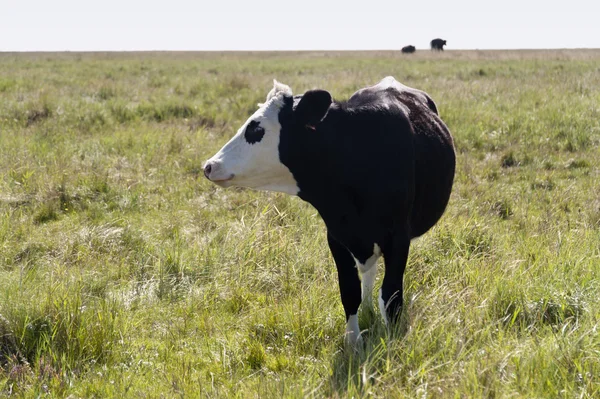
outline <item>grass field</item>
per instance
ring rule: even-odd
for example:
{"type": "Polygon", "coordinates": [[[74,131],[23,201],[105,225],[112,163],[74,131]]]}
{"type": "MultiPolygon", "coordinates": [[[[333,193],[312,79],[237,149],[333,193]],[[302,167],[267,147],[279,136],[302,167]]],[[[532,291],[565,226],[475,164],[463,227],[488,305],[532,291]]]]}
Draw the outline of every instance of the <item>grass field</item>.
{"type": "Polygon", "coordinates": [[[600,396],[600,50],[565,51],[448,51],[440,55],[426,51],[410,56],[389,52],[337,53],[250,53],[0,54],[0,397],[216,397],[239,398],[293,397],[538,398],[592,398],[600,396]],[[378,313],[367,307],[359,316],[367,347],[358,355],[343,347],[344,320],[334,265],[326,243],[324,225],[314,210],[300,200],[280,194],[218,188],[203,178],[201,164],[219,149],[264,99],[275,77],[299,93],[314,87],[326,88],[340,100],[388,75],[431,94],[454,136],[458,159],[455,186],[446,214],[434,229],[413,243],[405,278],[405,306],[400,326],[388,334],[378,313]]]}

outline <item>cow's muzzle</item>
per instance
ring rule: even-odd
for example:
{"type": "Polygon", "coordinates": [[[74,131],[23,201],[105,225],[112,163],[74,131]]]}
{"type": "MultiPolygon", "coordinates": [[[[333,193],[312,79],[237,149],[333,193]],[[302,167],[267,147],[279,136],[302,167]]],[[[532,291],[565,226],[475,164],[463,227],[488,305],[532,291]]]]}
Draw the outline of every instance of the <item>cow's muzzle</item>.
{"type": "Polygon", "coordinates": [[[235,175],[232,173],[223,173],[221,166],[218,162],[212,161],[207,161],[204,167],[204,174],[207,179],[217,184],[225,182],[233,179],[235,175]]]}

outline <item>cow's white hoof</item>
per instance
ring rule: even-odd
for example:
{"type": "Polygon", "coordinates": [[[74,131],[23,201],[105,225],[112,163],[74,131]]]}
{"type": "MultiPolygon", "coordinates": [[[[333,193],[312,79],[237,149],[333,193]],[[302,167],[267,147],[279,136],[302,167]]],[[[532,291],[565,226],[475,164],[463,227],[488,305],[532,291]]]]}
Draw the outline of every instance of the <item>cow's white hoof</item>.
{"type": "Polygon", "coordinates": [[[357,314],[350,316],[347,323],[344,339],[346,346],[352,348],[356,350],[362,348],[363,342],[360,329],[358,323],[358,318],[357,314]]]}
{"type": "Polygon", "coordinates": [[[361,350],[363,348],[363,344],[364,342],[361,334],[359,334],[349,333],[345,335],[345,341],[344,339],[345,345],[346,347],[353,350],[357,352],[361,350]]]}

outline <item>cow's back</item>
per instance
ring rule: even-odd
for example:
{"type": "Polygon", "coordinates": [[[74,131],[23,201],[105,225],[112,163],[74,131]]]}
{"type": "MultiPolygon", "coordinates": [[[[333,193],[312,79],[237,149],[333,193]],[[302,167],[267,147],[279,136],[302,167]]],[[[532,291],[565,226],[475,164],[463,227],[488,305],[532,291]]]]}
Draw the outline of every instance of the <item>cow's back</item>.
{"type": "Polygon", "coordinates": [[[449,199],[454,177],[455,167],[455,154],[453,140],[447,127],[439,117],[437,107],[431,97],[424,92],[401,84],[391,77],[387,77],[377,85],[360,90],[350,98],[349,103],[362,104],[380,104],[386,108],[397,107],[397,112],[402,112],[409,121],[413,131],[415,173],[414,180],[414,200],[410,217],[411,237],[417,237],[423,234],[428,230],[439,220],[445,209],[449,199]]]}

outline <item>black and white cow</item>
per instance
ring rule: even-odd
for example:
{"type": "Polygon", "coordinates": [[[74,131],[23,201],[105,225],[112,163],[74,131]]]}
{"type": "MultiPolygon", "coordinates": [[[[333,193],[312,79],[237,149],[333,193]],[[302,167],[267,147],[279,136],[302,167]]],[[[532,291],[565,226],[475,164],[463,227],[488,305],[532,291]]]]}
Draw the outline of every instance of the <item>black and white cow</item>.
{"type": "Polygon", "coordinates": [[[437,39],[434,39],[430,42],[431,50],[442,51],[444,50],[444,47],[447,43],[447,41],[439,38],[435,38],[437,39]]]}
{"type": "Polygon", "coordinates": [[[325,222],[329,246],[337,267],[341,297],[347,320],[347,340],[354,345],[360,338],[357,313],[361,300],[370,299],[376,272],[376,261],[382,254],[385,261],[385,274],[379,294],[379,307],[386,323],[397,321],[403,302],[403,275],[407,260],[411,239],[424,234],[440,219],[447,205],[454,180],[455,158],[453,140],[448,129],[439,117],[435,103],[425,92],[404,86],[392,77],[387,77],[376,85],[359,90],[346,102],[333,101],[330,93],[324,90],[311,90],[302,95],[293,96],[291,88],[276,81],[266,100],[221,150],[205,163],[204,171],[206,178],[223,187],[239,186],[262,190],[278,191],[297,196],[313,205],[325,222]]]}

